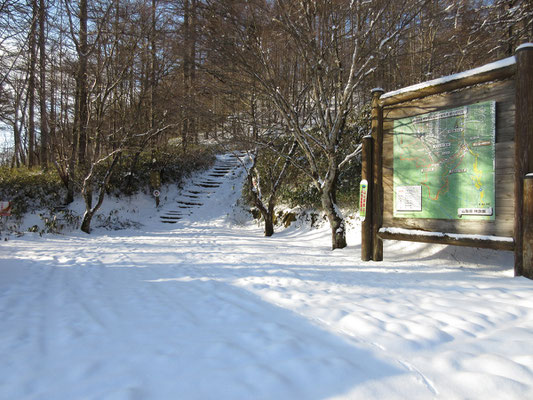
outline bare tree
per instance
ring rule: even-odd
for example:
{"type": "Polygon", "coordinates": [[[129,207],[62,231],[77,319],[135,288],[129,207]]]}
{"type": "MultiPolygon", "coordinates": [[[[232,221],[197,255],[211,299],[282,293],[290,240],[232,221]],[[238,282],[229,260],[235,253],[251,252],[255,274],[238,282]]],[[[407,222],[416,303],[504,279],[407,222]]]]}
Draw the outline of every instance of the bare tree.
{"type": "Polygon", "coordinates": [[[277,193],[286,178],[290,165],[291,160],[298,148],[298,143],[295,141],[282,143],[279,148],[273,151],[274,143],[269,143],[267,148],[264,144],[255,146],[253,150],[249,153],[252,162],[248,169],[247,181],[254,205],[259,210],[264,221],[264,232],[267,237],[274,235],[274,211],[277,200],[277,193]],[[258,165],[259,159],[262,162],[258,165]]]}
{"type": "Polygon", "coordinates": [[[40,165],[47,168],[48,160],[48,148],[49,136],[46,98],[46,9],[44,0],[39,0],[38,12],[39,30],[38,42],[39,52],[39,77],[40,83],[39,87],[40,123],[40,165]]]}
{"type": "Polygon", "coordinates": [[[415,0],[392,6],[388,1],[291,1],[281,0],[270,2],[257,0],[220,5],[217,1],[212,4],[213,13],[219,16],[217,26],[224,31],[223,39],[218,41],[220,51],[256,84],[277,110],[304,156],[306,164],[297,163],[302,171],[306,172],[320,194],[322,206],[330,222],[333,249],[346,247],[346,239],[344,219],[336,204],[336,192],[339,169],[358,153],[359,149],[348,154],[339,145],[344,134],[347,121],[353,110],[353,98],[363,83],[376,69],[379,56],[413,20],[421,8],[427,1],[415,0]]]}
{"type": "Polygon", "coordinates": [[[37,33],[38,11],[37,0],[32,0],[31,4],[32,6],[32,16],[29,35],[29,77],[27,91],[28,89],[28,109],[29,113],[28,120],[28,165],[30,168],[36,165],[35,152],[36,135],[35,130],[35,103],[36,81],[36,73],[37,51],[36,45],[37,33]]]}

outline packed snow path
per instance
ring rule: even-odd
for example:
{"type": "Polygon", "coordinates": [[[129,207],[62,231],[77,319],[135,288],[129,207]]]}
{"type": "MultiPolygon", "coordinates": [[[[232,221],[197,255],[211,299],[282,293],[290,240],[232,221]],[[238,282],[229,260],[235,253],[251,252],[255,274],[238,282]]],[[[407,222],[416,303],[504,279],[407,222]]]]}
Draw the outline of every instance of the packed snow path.
{"type": "MultiPolygon", "coordinates": [[[[156,211],[141,230],[111,232],[97,230],[90,235],[46,236],[29,235],[0,244],[0,399],[304,399],[533,399],[533,282],[512,276],[512,258],[506,253],[387,241],[383,263],[360,263],[358,226],[351,228],[348,249],[330,252],[328,230],[290,229],[265,239],[259,226],[238,224],[230,206],[238,199],[244,175],[236,169],[209,197],[203,194],[194,213],[172,225],[162,224],[156,211]]],[[[169,198],[164,209],[174,200],[169,198]]]]}

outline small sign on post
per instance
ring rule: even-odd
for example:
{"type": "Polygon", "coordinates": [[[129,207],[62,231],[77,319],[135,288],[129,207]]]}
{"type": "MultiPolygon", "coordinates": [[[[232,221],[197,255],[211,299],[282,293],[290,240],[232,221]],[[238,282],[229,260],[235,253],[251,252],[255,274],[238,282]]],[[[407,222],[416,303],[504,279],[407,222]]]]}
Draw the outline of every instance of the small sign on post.
{"type": "Polygon", "coordinates": [[[153,170],[150,175],[150,184],[153,189],[153,195],[155,199],[156,203],[156,207],[158,207],[160,203],[160,193],[159,189],[161,185],[161,179],[160,172],[156,170],[153,170]]]}
{"type": "Polygon", "coordinates": [[[153,195],[155,198],[156,203],[156,207],[158,207],[160,203],[160,191],[156,189],[156,190],[153,191],[153,195]]]}
{"type": "Polygon", "coordinates": [[[11,214],[12,206],[10,201],[0,201],[0,216],[10,216],[11,214]]]}
{"type": "Polygon", "coordinates": [[[368,188],[368,182],[366,179],[362,179],[360,183],[360,197],[359,208],[361,220],[364,221],[366,217],[367,200],[368,188]]]}

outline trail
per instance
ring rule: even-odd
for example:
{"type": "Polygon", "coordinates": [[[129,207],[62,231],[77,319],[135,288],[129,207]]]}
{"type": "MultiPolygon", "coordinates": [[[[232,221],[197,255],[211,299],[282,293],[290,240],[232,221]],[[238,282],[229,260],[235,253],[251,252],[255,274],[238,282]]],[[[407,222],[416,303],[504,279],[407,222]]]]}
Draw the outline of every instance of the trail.
{"type": "Polygon", "coordinates": [[[166,205],[163,209],[160,218],[162,223],[171,224],[175,224],[181,220],[192,220],[200,214],[202,208],[210,207],[214,210],[219,211],[223,205],[222,201],[228,199],[221,199],[216,196],[224,191],[218,190],[222,184],[232,184],[232,192],[235,192],[235,181],[244,174],[242,163],[246,163],[246,158],[244,154],[240,155],[231,153],[217,156],[214,166],[207,171],[197,176],[182,189],[173,205],[166,205]]]}

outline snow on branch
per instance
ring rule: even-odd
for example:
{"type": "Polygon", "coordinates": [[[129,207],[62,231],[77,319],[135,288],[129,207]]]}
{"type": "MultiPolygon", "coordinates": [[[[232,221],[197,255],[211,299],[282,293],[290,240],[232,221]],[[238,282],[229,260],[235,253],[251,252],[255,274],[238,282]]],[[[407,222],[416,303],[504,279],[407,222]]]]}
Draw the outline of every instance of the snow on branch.
{"type": "Polygon", "coordinates": [[[347,155],[343,161],[339,164],[338,168],[340,169],[347,163],[352,159],[360,154],[362,150],[362,144],[359,144],[353,152],[347,155]]]}

